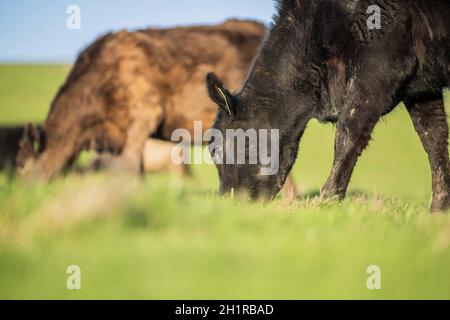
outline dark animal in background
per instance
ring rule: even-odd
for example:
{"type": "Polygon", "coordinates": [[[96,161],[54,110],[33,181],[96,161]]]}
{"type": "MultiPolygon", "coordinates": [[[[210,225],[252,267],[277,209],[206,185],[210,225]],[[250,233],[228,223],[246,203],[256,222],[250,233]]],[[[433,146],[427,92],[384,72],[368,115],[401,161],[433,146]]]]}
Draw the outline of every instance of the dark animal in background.
{"type": "Polygon", "coordinates": [[[65,167],[74,161],[81,151],[89,149],[117,155],[112,167],[134,172],[141,170],[144,145],[150,136],[170,141],[172,131],[178,128],[194,129],[194,121],[202,121],[207,130],[211,127],[217,110],[210,100],[204,87],[204,78],[209,70],[216,70],[232,88],[238,88],[244,79],[266,32],[266,27],[258,22],[231,20],[219,25],[165,29],[151,29],[134,32],[122,32],[106,35],[95,42],[81,54],[54,100],[43,128],[42,146],[32,154],[33,142],[27,134],[22,141],[18,157],[19,173],[24,176],[46,180],[53,178],[65,167]]]}
{"type": "Polygon", "coordinates": [[[0,128],[0,170],[7,171],[14,171],[17,163],[22,164],[29,158],[38,152],[39,145],[42,145],[41,141],[42,135],[42,128],[40,127],[35,128],[30,125],[25,128],[23,126],[17,127],[10,127],[6,126],[0,128]],[[30,142],[24,145],[21,153],[21,157],[18,158],[17,156],[21,147],[19,142],[25,137],[30,142]]]}
{"type": "Polygon", "coordinates": [[[430,159],[433,178],[433,189],[432,212],[450,209],[450,184],[448,142],[448,128],[443,99],[443,88],[450,85],[450,0],[412,0],[406,1],[378,0],[283,0],[279,4],[279,13],[275,20],[269,36],[242,90],[233,96],[215,75],[210,74],[207,79],[210,95],[221,107],[214,127],[223,131],[227,129],[280,128],[280,170],[277,176],[258,176],[259,166],[245,165],[241,166],[219,165],[222,192],[228,192],[233,188],[248,191],[254,198],[263,197],[272,198],[281,188],[297,157],[299,142],[310,119],[315,118],[323,122],[336,123],[335,157],[331,175],[320,193],[323,198],[344,198],[357,160],[368,144],[375,126],[381,117],[391,112],[403,100],[430,159]],[[371,15],[366,12],[370,5],[378,5],[381,10],[381,30],[369,30],[366,23],[371,15]]]}
{"type": "Polygon", "coordinates": [[[24,127],[4,127],[0,129],[0,170],[12,170],[15,166],[15,162],[17,154],[19,150],[19,142],[23,135],[24,127]]]}

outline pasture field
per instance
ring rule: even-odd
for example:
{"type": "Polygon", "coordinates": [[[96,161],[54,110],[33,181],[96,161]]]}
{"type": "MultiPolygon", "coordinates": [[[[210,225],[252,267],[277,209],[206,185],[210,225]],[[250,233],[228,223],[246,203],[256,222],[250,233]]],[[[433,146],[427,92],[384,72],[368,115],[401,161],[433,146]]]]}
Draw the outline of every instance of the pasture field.
{"type": "MultiPolygon", "coordinates": [[[[0,173],[0,299],[111,299],[351,299],[450,299],[450,215],[429,215],[428,208],[431,192],[430,172],[426,156],[404,108],[400,107],[378,126],[370,147],[360,160],[351,184],[351,195],[343,202],[320,203],[313,198],[325,181],[331,167],[333,148],[333,127],[312,123],[302,141],[300,157],[295,169],[295,176],[303,195],[294,205],[286,206],[281,199],[269,205],[243,203],[217,197],[218,178],[214,167],[195,167],[193,177],[184,182],[165,174],[142,177],[109,176],[102,174],[80,176],[75,173],[45,185],[25,183],[0,173]],[[81,291],[71,291],[66,288],[66,268],[77,264],[81,269],[81,291]],[[381,290],[370,291],[367,287],[367,268],[374,264],[381,268],[381,290]]],[[[68,66],[0,66],[0,124],[5,125],[43,120],[53,96],[69,70],[68,66]]]]}

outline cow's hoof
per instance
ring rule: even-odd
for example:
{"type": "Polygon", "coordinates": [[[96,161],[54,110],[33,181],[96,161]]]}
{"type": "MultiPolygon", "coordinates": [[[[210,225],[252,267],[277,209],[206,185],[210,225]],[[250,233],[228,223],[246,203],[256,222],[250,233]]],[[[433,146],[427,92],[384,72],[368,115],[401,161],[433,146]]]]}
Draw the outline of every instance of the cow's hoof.
{"type": "Polygon", "coordinates": [[[291,186],[288,186],[284,188],[283,193],[283,200],[286,205],[292,205],[298,200],[299,196],[299,194],[296,188],[291,186]]]}
{"type": "Polygon", "coordinates": [[[432,201],[432,203],[430,209],[432,213],[449,213],[450,211],[450,195],[445,195],[443,196],[435,196],[432,201]]]}
{"type": "Polygon", "coordinates": [[[111,173],[128,174],[134,174],[138,175],[142,172],[140,163],[135,161],[130,161],[129,159],[123,158],[116,158],[109,161],[108,166],[108,171],[113,172],[111,173]]]}
{"type": "Polygon", "coordinates": [[[345,197],[345,193],[332,190],[324,189],[322,189],[320,195],[320,200],[323,202],[338,201],[342,201],[345,197]]]}

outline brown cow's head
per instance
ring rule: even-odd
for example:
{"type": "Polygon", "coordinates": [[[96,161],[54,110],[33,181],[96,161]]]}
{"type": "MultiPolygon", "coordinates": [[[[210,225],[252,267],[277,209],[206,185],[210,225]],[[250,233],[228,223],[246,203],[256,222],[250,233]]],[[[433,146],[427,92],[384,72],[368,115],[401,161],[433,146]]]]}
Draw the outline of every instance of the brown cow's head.
{"type": "Polygon", "coordinates": [[[23,173],[26,169],[28,167],[32,165],[44,148],[44,131],[41,127],[36,128],[33,124],[29,123],[24,129],[24,133],[19,145],[20,148],[16,158],[16,163],[17,171],[19,175],[23,173]]]}

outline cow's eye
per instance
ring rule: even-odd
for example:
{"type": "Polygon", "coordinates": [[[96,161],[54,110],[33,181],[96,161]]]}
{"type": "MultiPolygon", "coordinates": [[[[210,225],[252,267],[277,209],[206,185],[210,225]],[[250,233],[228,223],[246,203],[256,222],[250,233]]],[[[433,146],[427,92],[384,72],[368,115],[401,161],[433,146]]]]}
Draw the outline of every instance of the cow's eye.
{"type": "Polygon", "coordinates": [[[214,148],[210,148],[210,151],[212,159],[216,164],[221,164],[223,157],[222,148],[219,146],[215,146],[214,148]]]}
{"type": "Polygon", "coordinates": [[[210,152],[211,156],[215,156],[214,155],[216,151],[215,148],[212,147],[213,141],[214,140],[210,140],[207,145],[210,152]]]}

